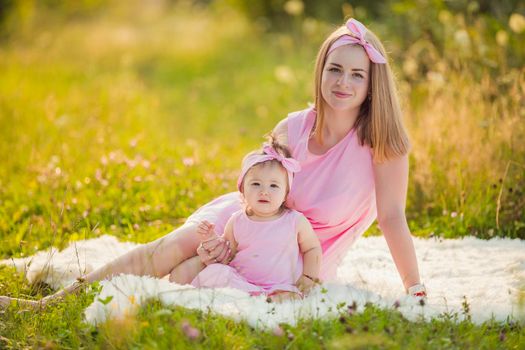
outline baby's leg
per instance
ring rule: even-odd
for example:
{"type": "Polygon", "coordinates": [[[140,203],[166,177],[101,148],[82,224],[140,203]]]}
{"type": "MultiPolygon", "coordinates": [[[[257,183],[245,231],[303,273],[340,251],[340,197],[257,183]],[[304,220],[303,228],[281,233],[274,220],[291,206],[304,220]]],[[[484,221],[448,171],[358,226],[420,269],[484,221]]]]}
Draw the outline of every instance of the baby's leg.
{"type": "Polygon", "coordinates": [[[186,260],[178,265],[174,268],[172,270],[169,277],[170,282],[173,282],[181,284],[190,284],[197,275],[205,266],[201,261],[199,256],[195,256],[186,260]]]}

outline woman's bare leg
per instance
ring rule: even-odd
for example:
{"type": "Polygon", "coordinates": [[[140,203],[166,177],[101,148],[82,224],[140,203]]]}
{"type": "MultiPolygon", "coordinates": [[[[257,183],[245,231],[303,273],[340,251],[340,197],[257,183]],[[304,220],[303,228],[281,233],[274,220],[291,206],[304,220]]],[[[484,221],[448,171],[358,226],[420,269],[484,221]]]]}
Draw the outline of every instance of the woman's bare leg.
{"type": "Polygon", "coordinates": [[[33,307],[42,307],[62,298],[63,296],[78,291],[84,284],[105,279],[123,273],[125,274],[146,275],[157,277],[162,277],[168,274],[177,266],[183,262],[196,255],[196,250],[200,241],[196,231],[196,225],[192,224],[188,224],[180,227],[165,236],[147,244],[141,245],[127,253],[117,258],[105,265],[83,276],[76,282],[68,286],[54,294],[44,298],[40,301],[36,301],[5,297],[0,297],[0,309],[7,306],[13,301],[17,301],[19,305],[33,307]]]}

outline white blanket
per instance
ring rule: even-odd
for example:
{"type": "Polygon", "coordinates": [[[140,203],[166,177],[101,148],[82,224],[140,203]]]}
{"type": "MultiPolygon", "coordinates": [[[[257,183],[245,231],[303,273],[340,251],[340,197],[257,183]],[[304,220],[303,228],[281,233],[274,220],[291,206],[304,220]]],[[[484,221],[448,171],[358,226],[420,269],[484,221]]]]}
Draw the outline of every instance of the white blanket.
{"type": "MultiPolygon", "coordinates": [[[[360,238],[347,255],[338,271],[338,280],[315,290],[304,300],[275,303],[267,303],[264,297],[251,297],[244,292],[232,289],[197,289],[187,285],[183,286],[171,283],[167,280],[143,276],[120,275],[108,281],[103,281],[101,293],[85,312],[86,321],[99,324],[109,317],[121,317],[131,313],[148,299],[159,299],[163,305],[179,305],[187,308],[214,312],[238,320],[245,320],[253,327],[273,327],[282,322],[294,324],[301,318],[333,317],[343,305],[344,310],[355,301],[358,313],[368,301],[383,308],[393,308],[395,303],[404,316],[412,320],[422,317],[429,319],[446,313],[458,315],[460,320],[465,317],[465,301],[472,321],[480,323],[493,317],[497,320],[525,320],[525,241],[514,239],[493,239],[488,241],[471,238],[444,240],[414,238],[422,279],[426,285],[429,295],[426,305],[422,306],[415,298],[405,296],[400,280],[383,237],[360,238]]],[[[96,239],[74,242],[61,253],[54,249],[26,258],[5,260],[1,263],[14,265],[19,271],[24,272],[30,282],[41,280],[56,288],[66,285],[82,274],[88,272],[136,246],[132,243],[120,242],[114,237],[106,235],[96,239]]]]}

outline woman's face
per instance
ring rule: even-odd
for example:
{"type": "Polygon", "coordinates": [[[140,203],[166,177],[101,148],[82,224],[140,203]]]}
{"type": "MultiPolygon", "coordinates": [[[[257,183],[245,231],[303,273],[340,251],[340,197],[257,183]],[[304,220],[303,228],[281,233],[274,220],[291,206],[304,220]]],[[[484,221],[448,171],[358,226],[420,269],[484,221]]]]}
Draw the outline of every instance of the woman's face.
{"type": "Polygon", "coordinates": [[[321,83],[321,90],[322,96],[327,105],[328,110],[336,112],[359,111],[361,105],[367,97],[369,84],[370,60],[362,47],[358,45],[344,45],[337,48],[328,55],[323,71],[321,83]]]}

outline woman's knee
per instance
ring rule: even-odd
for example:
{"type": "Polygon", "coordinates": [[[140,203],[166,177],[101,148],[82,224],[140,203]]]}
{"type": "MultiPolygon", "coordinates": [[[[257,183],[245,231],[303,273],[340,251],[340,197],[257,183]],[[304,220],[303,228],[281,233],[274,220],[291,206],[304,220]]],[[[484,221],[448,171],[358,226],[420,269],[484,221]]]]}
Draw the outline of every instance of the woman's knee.
{"type": "Polygon", "coordinates": [[[168,252],[172,255],[176,255],[176,258],[180,259],[179,263],[191,257],[196,255],[196,250],[198,246],[199,242],[198,236],[196,232],[196,225],[183,225],[170,233],[154,241],[147,244],[151,254],[155,254],[158,252],[168,252]]]}

